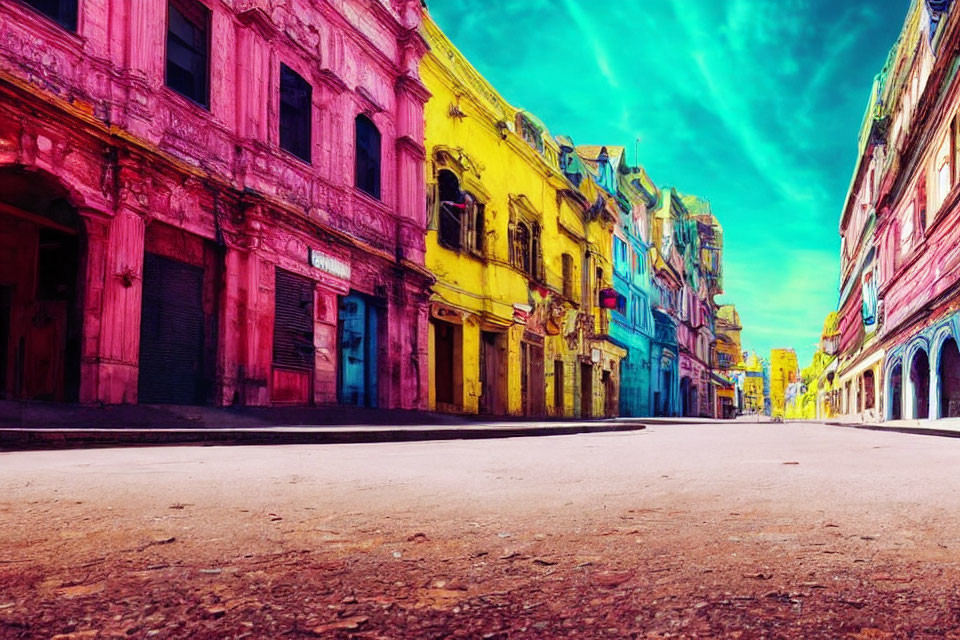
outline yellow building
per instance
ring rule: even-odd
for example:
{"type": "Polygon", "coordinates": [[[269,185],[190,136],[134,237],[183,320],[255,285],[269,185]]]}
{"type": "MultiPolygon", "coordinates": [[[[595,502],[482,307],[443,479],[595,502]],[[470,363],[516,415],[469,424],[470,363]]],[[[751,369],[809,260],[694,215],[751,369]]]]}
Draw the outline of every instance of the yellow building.
{"type": "Polygon", "coordinates": [[[744,413],[755,414],[763,413],[765,409],[764,366],[760,358],[754,353],[748,356],[744,363],[744,389],[743,393],[744,399],[744,413]]]}
{"type": "Polygon", "coordinates": [[[717,394],[721,409],[721,417],[732,417],[738,412],[744,411],[743,388],[735,382],[742,379],[745,369],[741,340],[742,327],[739,315],[733,304],[718,306],[716,320],[716,361],[714,367],[722,377],[735,381],[731,387],[718,387],[717,394]]]}
{"type": "Polygon", "coordinates": [[[810,366],[802,370],[801,375],[805,388],[803,393],[796,398],[795,402],[787,406],[786,418],[809,419],[828,419],[836,417],[839,413],[839,386],[836,374],[838,363],[836,353],[839,339],[838,316],[837,312],[832,312],[826,316],[822,331],[820,346],[813,356],[810,366]]]}
{"type": "Polygon", "coordinates": [[[441,411],[503,415],[599,416],[616,414],[619,364],[625,352],[605,338],[608,311],[600,307],[601,292],[612,288],[611,245],[615,202],[588,177],[576,186],[559,170],[560,149],[543,124],[532,115],[509,105],[460,53],[428,15],[422,32],[431,49],[421,65],[421,77],[432,95],[425,108],[428,200],[427,267],[437,278],[432,297],[430,329],[430,408],[441,411]]]}
{"type": "Polygon", "coordinates": [[[799,368],[796,354],[793,349],[772,349],[771,353],[770,368],[770,386],[771,416],[775,418],[785,418],[788,392],[791,386],[799,382],[799,368]]]}

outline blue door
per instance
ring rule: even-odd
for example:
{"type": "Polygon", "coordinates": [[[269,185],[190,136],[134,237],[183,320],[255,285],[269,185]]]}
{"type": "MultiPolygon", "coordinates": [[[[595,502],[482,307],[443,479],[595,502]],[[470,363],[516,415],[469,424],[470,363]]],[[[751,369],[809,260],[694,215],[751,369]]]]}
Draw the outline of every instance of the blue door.
{"type": "Polygon", "coordinates": [[[338,394],[340,402],[344,404],[371,407],[377,407],[378,386],[377,381],[378,355],[378,320],[377,309],[366,297],[356,293],[352,293],[340,300],[338,325],[339,333],[339,383],[338,394]]]}

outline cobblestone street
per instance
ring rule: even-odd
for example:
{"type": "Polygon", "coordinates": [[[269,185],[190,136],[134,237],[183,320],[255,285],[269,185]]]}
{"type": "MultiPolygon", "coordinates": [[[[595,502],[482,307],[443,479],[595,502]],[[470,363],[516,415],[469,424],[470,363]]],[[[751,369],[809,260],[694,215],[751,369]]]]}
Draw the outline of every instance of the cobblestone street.
{"type": "Polygon", "coordinates": [[[884,638],[950,637],[959,631],[957,583],[960,440],[806,424],[657,424],[642,432],[461,442],[320,446],[149,448],[0,454],[0,638],[238,638],[242,637],[413,638],[691,637],[884,638]]]}

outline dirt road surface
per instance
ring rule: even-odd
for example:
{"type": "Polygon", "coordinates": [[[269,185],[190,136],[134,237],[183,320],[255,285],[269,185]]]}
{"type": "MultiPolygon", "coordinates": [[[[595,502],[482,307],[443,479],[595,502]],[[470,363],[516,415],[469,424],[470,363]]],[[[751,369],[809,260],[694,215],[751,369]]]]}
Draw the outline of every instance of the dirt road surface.
{"type": "Polygon", "coordinates": [[[404,639],[475,638],[960,638],[960,439],[882,433],[811,424],[731,424],[653,425],[645,432],[462,442],[321,446],[140,448],[0,454],[0,638],[361,638],[404,639]]]}

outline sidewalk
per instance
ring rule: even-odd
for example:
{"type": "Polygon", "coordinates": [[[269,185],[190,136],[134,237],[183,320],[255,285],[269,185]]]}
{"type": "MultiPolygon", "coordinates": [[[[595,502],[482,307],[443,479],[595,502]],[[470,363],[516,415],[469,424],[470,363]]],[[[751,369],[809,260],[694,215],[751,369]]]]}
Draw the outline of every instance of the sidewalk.
{"type": "Polygon", "coordinates": [[[947,418],[935,420],[898,420],[879,422],[832,421],[824,423],[828,425],[879,431],[888,431],[900,433],[919,435],[927,435],[956,438],[960,437],[960,418],[947,418]]]}
{"type": "Polygon", "coordinates": [[[567,435],[582,433],[624,432],[644,430],[646,425],[635,421],[547,419],[527,420],[509,417],[497,417],[495,422],[485,422],[486,417],[445,415],[426,412],[369,409],[337,406],[248,408],[187,407],[160,405],[129,405],[102,407],[40,403],[0,402],[0,451],[99,447],[201,444],[205,445],[304,444],[361,443],[567,435]]]}

